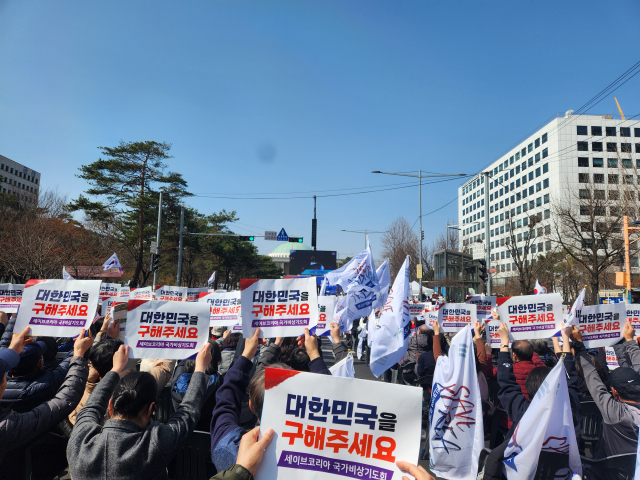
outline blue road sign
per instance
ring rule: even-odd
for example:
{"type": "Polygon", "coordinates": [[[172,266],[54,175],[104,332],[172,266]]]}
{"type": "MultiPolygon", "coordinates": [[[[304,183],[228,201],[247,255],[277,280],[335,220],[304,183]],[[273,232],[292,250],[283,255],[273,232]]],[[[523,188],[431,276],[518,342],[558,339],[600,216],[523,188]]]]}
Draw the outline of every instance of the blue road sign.
{"type": "Polygon", "coordinates": [[[283,227],[277,236],[277,241],[285,241],[285,242],[289,240],[289,237],[283,227]]]}

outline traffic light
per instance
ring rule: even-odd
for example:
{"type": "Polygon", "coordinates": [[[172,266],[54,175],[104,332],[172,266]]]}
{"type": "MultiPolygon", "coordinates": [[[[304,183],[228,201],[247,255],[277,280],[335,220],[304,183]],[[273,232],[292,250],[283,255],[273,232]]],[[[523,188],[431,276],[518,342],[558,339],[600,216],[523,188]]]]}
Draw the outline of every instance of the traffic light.
{"type": "Polygon", "coordinates": [[[315,219],[312,219],[312,247],[316,248],[316,244],[317,224],[317,219],[313,218],[315,219]]]}
{"type": "Polygon", "coordinates": [[[421,240],[424,240],[424,231],[421,231],[421,240]]]}
{"type": "Polygon", "coordinates": [[[479,277],[482,281],[486,283],[488,278],[486,264],[486,260],[482,259],[478,259],[480,273],[479,277]]]}
{"type": "Polygon", "coordinates": [[[151,270],[152,272],[158,270],[159,268],[160,255],[158,254],[152,254],[151,265],[151,270]]]}
{"type": "Polygon", "coordinates": [[[289,242],[294,243],[303,243],[303,237],[289,237],[289,242]]]}
{"type": "Polygon", "coordinates": [[[240,241],[249,241],[253,242],[255,238],[254,236],[243,236],[241,235],[238,237],[240,241]]]}

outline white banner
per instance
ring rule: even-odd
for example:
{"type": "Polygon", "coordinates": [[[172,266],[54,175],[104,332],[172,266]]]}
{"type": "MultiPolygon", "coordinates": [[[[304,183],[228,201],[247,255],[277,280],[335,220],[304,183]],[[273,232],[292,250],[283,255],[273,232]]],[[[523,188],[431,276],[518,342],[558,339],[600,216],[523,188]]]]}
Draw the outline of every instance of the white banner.
{"type": "Polygon", "coordinates": [[[130,300],[128,304],[125,344],[130,346],[129,358],[142,358],[185,359],[198,352],[208,339],[210,310],[206,303],[159,301],[150,301],[130,300]]]}
{"type": "Polygon", "coordinates": [[[239,291],[227,292],[221,291],[210,293],[202,292],[198,302],[205,302],[209,304],[210,308],[210,327],[227,326],[232,326],[241,323],[241,303],[239,291]]]}
{"type": "Polygon", "coordinates": [[[318,306],[319,314],[318,321],[315,332],[317,336],[330,336],[330,324],[334,321],[334,316],[333,316],[336,298],[335,296],[318,296],[318,306]]]}
{"type": "Polygon", "coordinates": [[[453,338],[448,356],[442,356],[437,359],[433,380],[429,418],[429,434],[430,468],[436,476],[452,480],[475,480],[478,469],[479,456],[484,444],[484,432],[481,395],[476,370],[473,343],[473,327],[467,326],[453,338]]]}
{"type": "Polygon", "coordinates": [[[256,328],[260,327],[260,337],[265,338],[299,336],[304,333],[304,328],[312,328],[316,326],[318,319],[318,297],[315,277],[306,278],[263,280],[259,280],[242,290],[241,295],[242,304],[245,308],[242,318],[243,328],[243,334],[245,338],[251,337],[256,328]]]}
{"type": "Polygon", "coordinates": [[[611,347],[605,347],[606,362],[609,369],[609,370],[613,370],[619,367],[617,356],[614,349],[611,347]]]}
{"type": "Polygon", "coordinates": [[[130,287],[128,286],[122,286],[120,290],[120,292],[119,296],[122,297],[128,298],[130,295],[130,287]]]}
{"type": "Polygon", "coordinates": [[[613,304],[605,304],[589,306],[583,306],[577,315],[574,321],[574,325],[580,329],[585,347],[587,348],[610,347],[617,343],[622,337],[622,332],[626,319],[626,311],[627,305],[620,303],[613,304]]]}
{"type": "Polygon", "coordinates": [[[205,287],[200,288],[188,288],[187,290],[186,297],[185,301],[194,302],[198,302],[202,293],[213,293],[215,290],[205,287]]]}
{"type": "Polygon", "coordinates": [[[563,325],[562,304],[562,298],[560,294],[547,294],[512,297],[498,307],[500,321],[504,322],[509,328],[512,340],[524,340],[542,338],[549,338],[563,325]]]}
{"type": "Polygon", "coordinates": [[[21,305],[14,328],[14,332],[20,332],[27,327],[31,327],[31,335],[37,336],[70,337],[76,336],[82,328],[88,329],[96,314],[99,297],[100,280],[67,280],[51,279],[49,280],[31,280],[26,284],[23,294],[21,305]]]}
{"type": "Polygon", "coordinates": [[[482,322],[487,320],[488,318],[492,316],[492,312],[496,307],[496,301],[497,297],[493,296],[486,296],[483,294],[481,295],[474,295],[465,302],[468,304],[475,304],[477,308],[477,319],[482,322]]]}
{"type": "Polygon", "coordinates": [[[187,291],[187,287],[169,286],[165,286],[163,285],[156,290],[156,299],[162,301],[186,301],[187,291]]]}
{"type": "Polygon", "coordinates": [[[632,325],[635,330],[640,332],[640,304],[622,304],[626,306],[626,318],[630,320],[632,325]]]}
{"type": "Polygon", "coordinates": [[[116,283],[106,283],[102,282],[100,288],[100,299],[104,302],[107,298],[112,297],[118,297],[120,293],[121,286],[116,283]]]}
{"type": "Polygon", "coordinates": [[[477,319],[476,304],[456,303],[446,303],[437,311],[438,315],[438,320],[444,333],[455,333],[460,331],[468,325],[474,326],[477,319]]]}
{"type": "Polygon", "coordinates": [[[265,371],[265,396],[260,428],[261,433],[271,428],[275,431],[274,439],[267,447],[254,478],[277,480],[335,480],[342,477],[385,480],[400,479],[403,475],[394,463],[398,460],[416,461],[419,455],[420,437],[420,421],[423,389],[387,383],[285,370],[267,367],[265,371]]]}
{"type": "Polygon", "coordinates": [[[0,310],[8,314],[17,312],[20,306],[25,285],[23,284],[0,284],[0,310]]]}

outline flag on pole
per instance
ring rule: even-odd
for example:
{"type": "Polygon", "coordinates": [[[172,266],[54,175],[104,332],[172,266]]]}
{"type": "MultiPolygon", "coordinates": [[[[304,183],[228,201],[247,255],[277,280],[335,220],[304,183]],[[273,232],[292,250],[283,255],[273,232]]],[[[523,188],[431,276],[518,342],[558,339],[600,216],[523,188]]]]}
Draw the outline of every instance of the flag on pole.
{"type": "Polygon", "coordinates": [[[367,329],[367,343],[370,349],[373,342],[374,333],[377,325],[376,309],[368,316],[367,329]]]}
{"type": "Polygon", "coordinates": [[[208,280],[208,285],[212,285],[210,284],[214,283],[215,279],[215,271],[214,271],[208,280]]]}
{"type": "Polygon", "coordinates": [[[546,287],[539,284],[538,280],[536,280],[535,288],[534,289],[533,293],[534,295],[543,294],[547,294],[548,292],[547,288],[546,287]]]}
{"type": "Polygon", "coordinates": [[[74,280],[74,276],[73,278],[66,270],[66,267],[63,266],[62,272],[62,276],[64,280],[74,280]]]}
{"type": "Polygon", "coordinates": [[[352,353],[348,353],[347,357],[333,366],[329,368],[332,376],[337,376],[351,378],[355,378],[355,374],[353,361],[353,357],[352,353]]]}
{"type": "Polygon", "coordinates": [[[580,315],[581,310],[583,306],[586,293],[586,288],[583,288],[583,290],[575,301],[567,317],[564,321],[564,325],[565,327],[574,325],[577,319],[580,315]]]}
{"type": "Polygon", "coordinates": [[[364,285],[370,287],[376,287],[377,283],[376,273],[372,254],[370,248],[367,248],[344,265],[338,269],[328,273],[325,277],[331,285],[340,285],[345,292],[352,286],[364,285]]]}
{"type": "Polygon", "coordinates": [[[121,265],[118,258],[116,253],[115,253],[102,265],[105,271],[111,268],[120,267],[121,267],[121,265]]]}
{"type": "Polygon", "coordinates": [[[404,356],[408,347],[408,340],[410,331],[409,297],[410,293],[409,270],[409,256],[407,256],[403,265],[399,271],[383,308],[383,312],[378,324],[378,330],[376,334],[376,341],[372,344],[371,357],[371,371],[377,377],[401,360],[404,356]]]}
{"type": "Polygon", "coordinates": [[[326,294],[326,289],[327,281],[326,277],[324,277],[319,295],[320,296],[325,296],[326,294]]]}
{"type": "Polygon", "coordinates": [[[380,296],[380,301],[378,306],[382,306],[385,304],[390,286],[390,276],[389,263],[388,258],[376,271],[376,275],[379,288],[380,296]]]}

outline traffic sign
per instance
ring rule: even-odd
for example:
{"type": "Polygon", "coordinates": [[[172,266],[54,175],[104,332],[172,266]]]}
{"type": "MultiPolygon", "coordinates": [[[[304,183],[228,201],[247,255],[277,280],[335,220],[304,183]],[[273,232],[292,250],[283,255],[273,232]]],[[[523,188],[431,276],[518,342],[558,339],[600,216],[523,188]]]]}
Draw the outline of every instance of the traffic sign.
{"type": "Polygon", "coordinates": [[[289,237],[283,227],[277,236],[277,241],[282,241],[286,242],[289,241],[289,237]]]}
{"type": "Polygon", "coordinates": [[[150,244],[150,252],[154,254],[158,254],[158,245],[156,241],[151,241],[150,244]]]}
{"type": "Polygon", "coordinates": [[[277,232],[273,231],[265,231],[265,240],[269,240],[276,241],[277,239],[277,232]]]}

